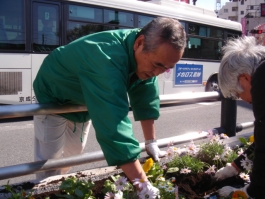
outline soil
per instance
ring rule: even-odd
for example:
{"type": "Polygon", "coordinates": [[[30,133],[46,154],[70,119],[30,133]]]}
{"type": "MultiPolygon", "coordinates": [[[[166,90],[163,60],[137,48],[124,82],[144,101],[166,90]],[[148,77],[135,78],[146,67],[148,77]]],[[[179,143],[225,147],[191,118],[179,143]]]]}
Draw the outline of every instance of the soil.
{"type": "MultiPolygon", "coordinates": [[[[209,199],[214,198],[218,198],[216,191],[221,188],[225,186],[241,187],[244,185],[244,181],[240,177],[236,176],[220,181],[215,181],[211,175],[203,173],[194,174],[180,175],[179,174],[175,175],[171,173],[171,175],[167,174],[166,178],[169,177],[175,177],[177,182],[176,183],[179,189],[179,194],[186,196],[187,199],[203,199],[207,198],[209,199]]],[[[52,199],[56,199],[60,198],[55,195],[61,192],[58,189],[60,182],[65,179],[63,178],[49,182],[46,186],[40,186],[38,192],[40,193],[35,193],[34,196],[35,199],[44,199],[49,196],[52,199]]],[[[103,185],[105,181],[108,177],[105,176],[105,178],[95,181],[95,186],[93,189],[94,196],[98,199],[104,199],[104,194],[102,193],[103,185]]],[[[18,190],[29,190],[33,188],[35,184],[33,183],[24,183],[17,186],[12,186],[18,190]]],[[[86,176],[80,172],[75,175],[75,177],[84,178],[92,176],[86,176]]],[[[0,193],[5,193],[3,189],[0,193]]]]}
{"type": "Polygon", "coordinates": [[[215,181],[213,177],[211,175],[203,173],[197,173],[199,174],[175,175],[171,175],[168,177],[175,177],[177,182],[176,183],[178,187],[179,191],[179,194],[183,195],[188,199],[198,199],[211,198],[211,196],[217,196],[219,195],[215,192],[219,189],[225,186],[242,187],[244,186],[244,181],[238,176],[231,177],[221,181],[215,181]]]}

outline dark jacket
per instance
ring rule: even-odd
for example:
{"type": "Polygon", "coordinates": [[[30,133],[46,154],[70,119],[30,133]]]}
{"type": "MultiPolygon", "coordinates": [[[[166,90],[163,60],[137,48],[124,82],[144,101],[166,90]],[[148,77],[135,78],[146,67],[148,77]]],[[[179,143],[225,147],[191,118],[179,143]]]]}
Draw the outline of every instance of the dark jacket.
{"type": "Polygon", "coordinates": [[[253,107],[253,111],[255,119],[254,127],[254,131],[255,147],[254,153],[253,168],[252,172],[250,176],[251,182],[247,191],[250,196],[256,199],[265,199],[265,62],[263,61],[257,69],[252,77],[252,88],[251,90],[253,107]]]}

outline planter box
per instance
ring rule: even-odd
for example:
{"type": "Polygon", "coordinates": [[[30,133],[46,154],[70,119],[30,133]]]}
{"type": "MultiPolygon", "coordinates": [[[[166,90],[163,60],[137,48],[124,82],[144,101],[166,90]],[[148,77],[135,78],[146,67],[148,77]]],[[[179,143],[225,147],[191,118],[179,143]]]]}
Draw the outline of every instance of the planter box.
{"type": "MultiPolygon", "coordinates": [[[[118,174],[122,174],[122,170],[121,169],[117,169],[117,167],[106,167],[104,168],[98,168],[90,170],[82,171],[74,173],[63,175],[53,176],[45,179],[39,182],[34,181],[24,182],[19,184],[15,184],[11,185],[15,190],[20,190],[22,189],[28,192],[33,190],[33,195],[37,195],[41,194],[54,193],[58,192],[59,188],[60,185],[63,180],[70,176],[74,176],[78,178],[79,179],[87,180],[91,180],[97,182],[106,179],[111,176],[114,175],[118,174]]],[[[248,133],[244,134],[241,134],[234,137],[228,139],[224,139],[223,142],[224,143],[228,145],[232,148],[236,146],[236,145],[240,145],[239,138],[242,137],[248,138],[249,136],[253,134],[254,133],[248,133]]],[[[0,187],[0,199],[6,199],[10,197],[10,194],[7,194],[5,190],[4,192],[4,187],[0,187]]],[[[203,142],[207,141],[204,139],[202,140],[195,141],[196,144],[204,143],[203,142]]],[[[183,144],[176,145],[174,146],[181,148],[182,148],[185,143],[181,143],[183,144]]],[[[161,162],[166,163],[168,160],[162,157],[161,162]]],[[[139,160],[143,163],[145,161],[146,157],[144,157],[139,160]]]]}

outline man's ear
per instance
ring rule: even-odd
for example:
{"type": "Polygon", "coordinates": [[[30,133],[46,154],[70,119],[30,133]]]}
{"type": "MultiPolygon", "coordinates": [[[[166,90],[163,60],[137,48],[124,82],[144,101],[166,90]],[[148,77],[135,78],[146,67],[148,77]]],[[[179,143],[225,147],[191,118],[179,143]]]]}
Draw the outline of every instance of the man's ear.
{"type": "Polygon", "coordinates": [[[249,74],[245,73],[246,74],[243,74],[245,79],[249,82],[251,83],[252,78],[249,74]]]}
{"type": "Polygon", "coordinates": [[[135,51],[140,47],[144,45],[144,35],[141,35],[139,36],[138,37],[135,41],[134,44],[134,51],[135,51]]]}

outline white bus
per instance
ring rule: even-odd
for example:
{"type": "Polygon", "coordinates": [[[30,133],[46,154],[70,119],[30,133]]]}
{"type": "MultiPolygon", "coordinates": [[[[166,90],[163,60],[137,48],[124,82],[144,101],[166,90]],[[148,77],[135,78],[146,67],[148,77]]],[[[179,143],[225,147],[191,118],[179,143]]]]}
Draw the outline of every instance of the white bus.
{"type": "Polygon", "coordinates": [[[211,91],[218,87],[217,77],[217,73],[221,56],[220,50],[227,38],[241,35],[241,24],[239,23],[217,18],[214,12],[183,3],[170,0],[153,0],[157,3],[146,2],[133,0],[11,0],[0,0],[0,104],[20,104],[35,103],[35,96],[32,88],[32,84],[39,68],[46,55],[58,46],[65,45],[84,35],[106,30],[128,28],[141,28],[156,16],[165,16],[175,18],[179,20],[185,28],[188,40],[184,55],[174,69],[170,69],[158,77],[160,91],[160,95],[164,95],[185,92],[196,92],[211,91]]]}

